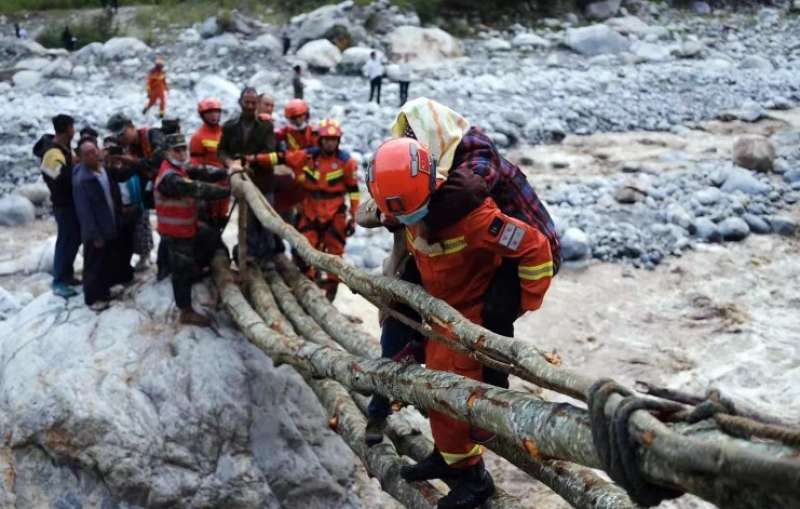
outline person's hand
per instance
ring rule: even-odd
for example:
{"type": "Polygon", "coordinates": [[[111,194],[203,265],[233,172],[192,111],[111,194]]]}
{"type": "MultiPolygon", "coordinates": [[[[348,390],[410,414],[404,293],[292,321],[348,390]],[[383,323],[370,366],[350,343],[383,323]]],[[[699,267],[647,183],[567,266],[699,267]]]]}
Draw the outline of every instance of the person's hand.
{"type": "Polygon", "coordinates": [[[243,156],[244,162],[248,165],[253,165],[257,160],[257,156],[252,154],[248,155],[243,156]]]}
{"type": "Polygon", "coordinates": [[[101,239],[97,239],[93,241],[93,243],[94,247],[99,249],[104,247],[105,242],[101,239]]]}

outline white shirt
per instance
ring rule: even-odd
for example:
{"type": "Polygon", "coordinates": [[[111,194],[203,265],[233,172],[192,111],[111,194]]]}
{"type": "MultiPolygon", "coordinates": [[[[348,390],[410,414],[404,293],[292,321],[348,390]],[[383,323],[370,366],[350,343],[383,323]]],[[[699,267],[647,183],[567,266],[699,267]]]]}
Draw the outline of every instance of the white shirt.
{"type": "Polygon", "coordinates": [[[370,80],[379,77],[383,75],[383,66],[378,58],[370,58],[364,66],[364,72],[366,73],[370,80]]]}
{"type": "Polygon", "coordinates": [[[407,63],[403,62],[398,64],[397,69],[397,80],[401,82],[410,82],[412,77],[411,66],[407,63]]]}

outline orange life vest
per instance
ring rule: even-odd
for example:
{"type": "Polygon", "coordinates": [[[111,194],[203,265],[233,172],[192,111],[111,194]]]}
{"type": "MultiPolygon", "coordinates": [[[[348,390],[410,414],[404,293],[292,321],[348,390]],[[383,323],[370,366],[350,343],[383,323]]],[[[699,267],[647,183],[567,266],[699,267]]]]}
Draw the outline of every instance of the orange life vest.
{"type": "Polygon", "coordinates": [[[161,235],[178,238],[190,238],[195,236],[197,232],[198,208],[195,198],[190,196],[176,197],[167,197],[159,192],[159,186],[164,177],[170,174],[176,174],[183,178],[189,178],[185,169],[174,166],[166,159],[160,167],[156,180],[154,194],[156,211],[158,222],[158,231],[161,235]]]}

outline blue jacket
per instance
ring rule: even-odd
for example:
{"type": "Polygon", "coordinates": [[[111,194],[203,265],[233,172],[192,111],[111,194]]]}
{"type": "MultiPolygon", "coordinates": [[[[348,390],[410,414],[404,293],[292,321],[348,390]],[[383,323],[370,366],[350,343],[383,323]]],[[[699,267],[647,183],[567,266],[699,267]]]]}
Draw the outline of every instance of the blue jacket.
{"type": "Polygon", "coordinates": [[[100,240],[112,240],[117,237],[118,229],[118,222],[121,212],[121,200],[118,186],[114,179],[110,179],[110,190],[115,210],[113,214],[109,206],[102,186],[96,174],[84,166],[80,164],[73,169],[73,196],[81,230],[81,236],[84,243],[100,240]]]}

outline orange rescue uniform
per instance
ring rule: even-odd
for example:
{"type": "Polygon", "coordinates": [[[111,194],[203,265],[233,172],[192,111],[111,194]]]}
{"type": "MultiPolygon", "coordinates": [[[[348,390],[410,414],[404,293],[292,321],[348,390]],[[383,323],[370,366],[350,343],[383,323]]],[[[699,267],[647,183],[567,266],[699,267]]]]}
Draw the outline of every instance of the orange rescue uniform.
{"type": "MultiPolygon", "coordinates": [[[[222,133],[222,128],[220,125],[212,126],[204,123],[193,135],[190,142],[190,163],[194,166],[210,166],[222,169],[223,165],[217,156],[217,149],[222,133]]],[[[230,203],[230,198],[210,201],[206,205],[206,213],[208,218],[215,222],[226,220],[230,203]]],[[[226,189],[230,187],[229,179],[225,178],[216,184],[226,189]]]]}
{"type": "MultiPolygon", "coordinates": [[[[406,227],[406,242],[420,272],[423,287],[433,296],[445,301],[474,323],[481,324],[484,295],[504,257],[519,260],[518,272],[521,286],[521,312],[538,309],[549,286],[553,273],[553,263],[548,239],[534,227],[503,214],[491,198],[487,198],[483,203],[456,223],[433,233],[427,238],[423,237],[421,223],[406,227]]],[[[470,424],[431,410],[429,416],[434,440],[444,459],[452,468],[465,468],[477,463],[482,452],[481,447],[470,439],[470,424]]],[[[468,355],[457,352],[436,341],[428,340],[426,347],[426,366],[431,369],[455,373],[482,382],[482,365],[468,355]]]]}
{"type": "MultiPolygon", "coordinates": [[[[316,147],[318,142],[318,137],[314,128],[310,125],[300,131],[288,125],[287,125],[276,131],[276,141],[285,145],[285,149],[287,153],[295,151],[302,151],[308,148],[316,147]]],[[[278,213],[282,214],[290,212],[293,208],[303,201],[304,195],[303,187],[296,181],[280,181],[278,184],[278,190],[275,197],[275,208],[278,213]]]]}
{"type": "Polygon", "coordinates": [[[165,71],[157,69],[152,69],[149,73],[147,79],[147,92],[149,100],[145,108],[145,111],[154,105],[158,100],[159,104],[159,113],[162,118],[165,114],[166,102],[166,93],[168,89],[165,71]]]}

